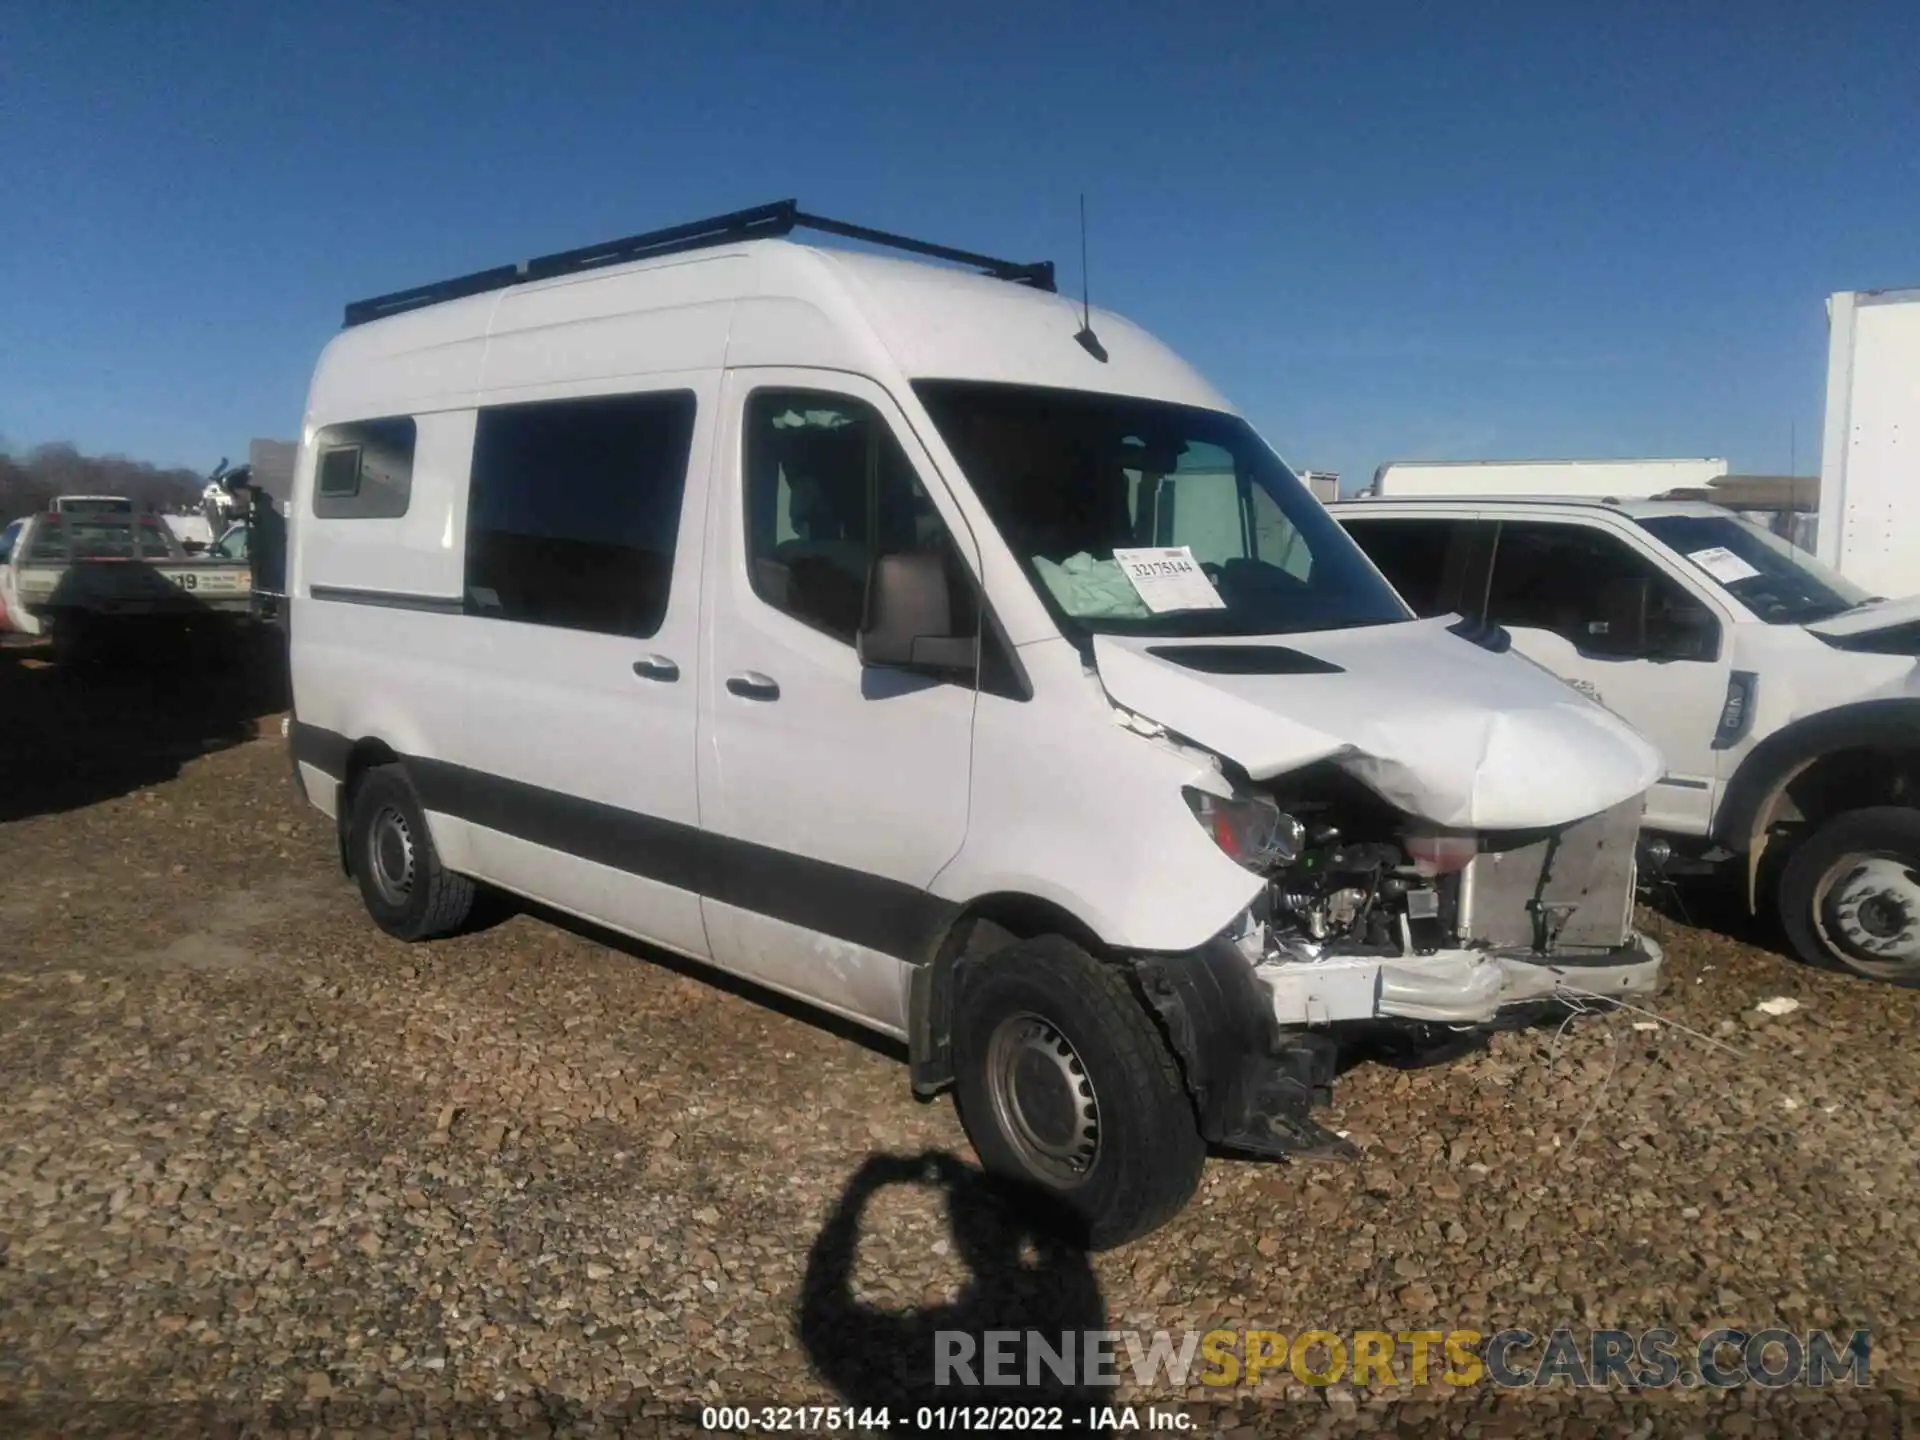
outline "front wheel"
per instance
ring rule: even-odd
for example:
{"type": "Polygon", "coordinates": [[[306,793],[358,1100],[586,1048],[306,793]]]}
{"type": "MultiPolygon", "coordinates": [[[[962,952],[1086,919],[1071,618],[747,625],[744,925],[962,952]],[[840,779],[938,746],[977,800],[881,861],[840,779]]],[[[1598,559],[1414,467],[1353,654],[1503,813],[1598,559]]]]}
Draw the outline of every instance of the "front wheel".
{"type": "Polygon", "coordinates": [[[1920,987],[1920,810],[1901,807],[1874,807],[1844,813],[1816,829],[1791,856],[1782,873],[1777,894],[1782,922],[1794,950],[1806,961],[1905,987],[1920,987]]]}
{"type": "Polygon", "coordinates": [[[1037,1191],[1072,1215],[1090,1248],[1104,1249],[1144,1235],[1182,1209],[1200,1178],[1206,1152],[1178,1066],[1155,1024],[1116,968],[1103,964],[1064,938],[1051,936],[1018,943],[961,971],[953,1037],[958,1111],[986,1170],[1037,1191]]]}

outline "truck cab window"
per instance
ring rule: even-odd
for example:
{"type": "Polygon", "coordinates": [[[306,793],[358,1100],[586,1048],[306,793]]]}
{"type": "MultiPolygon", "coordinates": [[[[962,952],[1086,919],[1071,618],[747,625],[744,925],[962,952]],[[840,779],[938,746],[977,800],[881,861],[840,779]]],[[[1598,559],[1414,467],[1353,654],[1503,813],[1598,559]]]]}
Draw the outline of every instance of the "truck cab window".
{"type": "Polygon", "coordinates": [[[861,623],[869,566],[881,555],[935,550],[944,556],[955,606],[955,633],[968,633],[977,623],[972,581],[923,485],[884,418],[865,402],[831,393],[762,389],[749,396],[745,412],[745,498],[747,554],[751,587],[764,602],[851,646],[861,623]]]}
{"type": "Polygon", "coordinates": [[[1694,596],[1619,539],[1593,526],[1546,522],[1506,522],[1499,528],[1489,589],[1487,619],[1507,627],[1540,629],[1559,634],[1584,654],[1608,659],[1711,660],[1719,654],[1719,625],[1710,611],[1694,596]]]}
{"type": "Polygon", "coordinates": [[[1483,523],[1458,519],[1376,518],[1342,519],[1343,526],[1420,618],[1458,612],[1477,618],[1480,596],[1464,594],[1471,569],[1484,577],[1484,565],[1473,565],[1473,549],[1485,550],[1483,523]]]}
{"type": "Polygon", "coordinates": [[[8,564],[24,522],[17,519],[0,531],[0,565],[8,564]]]}

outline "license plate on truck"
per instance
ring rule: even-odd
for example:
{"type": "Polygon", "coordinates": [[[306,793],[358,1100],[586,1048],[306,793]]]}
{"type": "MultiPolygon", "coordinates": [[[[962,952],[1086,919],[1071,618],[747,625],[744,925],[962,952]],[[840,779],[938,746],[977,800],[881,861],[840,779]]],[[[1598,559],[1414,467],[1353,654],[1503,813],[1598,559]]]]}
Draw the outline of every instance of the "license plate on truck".
{"type": "Polygon", "coordinates": [[[239,576],[221,573],[200,573],[183,571],[167,573],[166,577],[175,588],[186,591],[232,592],[239,587],[239,576]]]}

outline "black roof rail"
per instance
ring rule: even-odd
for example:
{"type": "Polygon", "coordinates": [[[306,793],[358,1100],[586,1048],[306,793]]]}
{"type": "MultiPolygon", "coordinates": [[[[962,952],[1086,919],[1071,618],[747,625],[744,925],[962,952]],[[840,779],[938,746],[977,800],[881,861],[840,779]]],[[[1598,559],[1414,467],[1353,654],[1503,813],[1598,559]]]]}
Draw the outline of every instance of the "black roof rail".
{"type": "Polygon", "coordinates": [[[1056,289],[1054,262],[1018,263],[802,212],[795,200],[789,199],[502,266],[349,303],[343,316],[346,327],[460,298],[507,288],[521,283],[746,240],[782,237],[797,229],[808,229],[973,267],[993,277],[1052,292],[1056,289]]]}

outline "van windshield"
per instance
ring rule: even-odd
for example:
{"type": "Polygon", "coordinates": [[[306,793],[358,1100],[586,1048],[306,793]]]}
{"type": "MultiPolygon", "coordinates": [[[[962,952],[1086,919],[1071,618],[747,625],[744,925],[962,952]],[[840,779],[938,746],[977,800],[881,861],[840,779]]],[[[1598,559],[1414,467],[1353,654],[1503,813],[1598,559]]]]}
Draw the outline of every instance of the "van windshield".
{"type": "Polygon", "coordinates": [[[1658,540],[1684,556],[1768,624],[1806,624],[1836,616],[1867,602],[1870,594],[1797,547],[1758,526],[1728,513],[1719,515],[1683,514],[1642,517],[1638,523],[1658,540]]]}
{"type": "Polygon", "coordinates": [[[1403,622],[1411,615],[1343,531],[1241,418],[1164,402],[1101,394],[978,382],[921,381],[914,388],[989,514],[1054,616],[1070,631],[1153,636],[1262,635],[1403,622]]]}

